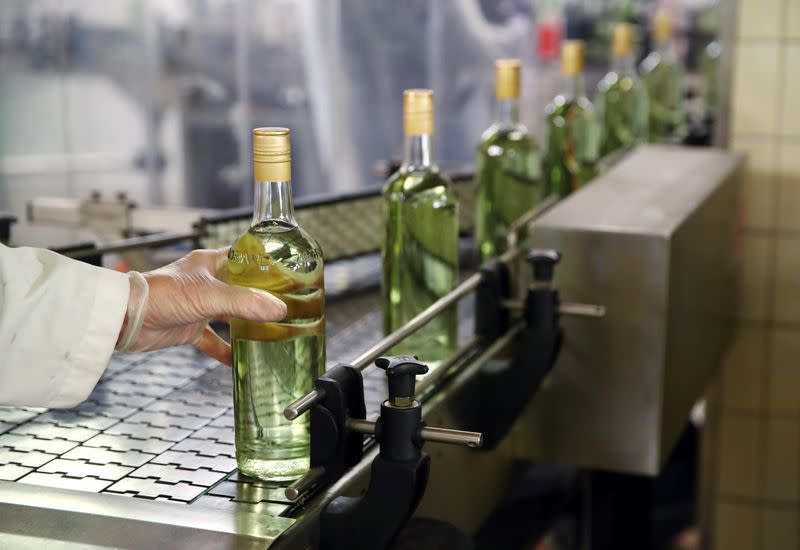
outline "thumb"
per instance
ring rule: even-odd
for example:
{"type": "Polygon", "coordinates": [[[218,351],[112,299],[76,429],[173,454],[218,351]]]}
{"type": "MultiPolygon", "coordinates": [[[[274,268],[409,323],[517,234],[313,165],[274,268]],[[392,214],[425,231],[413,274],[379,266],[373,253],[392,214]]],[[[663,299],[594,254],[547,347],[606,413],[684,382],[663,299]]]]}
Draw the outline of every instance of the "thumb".
{"type": "Polygon", "coordinates": [[[286,304],[278,298],[270,293],[263,290],[229,285],[215,279],[206,296],[208,310],[204,312],[206,318],[211,319],[226,316],[259,322],[272,322],[281,320],[286,316],[287,310],[286,304]]]}

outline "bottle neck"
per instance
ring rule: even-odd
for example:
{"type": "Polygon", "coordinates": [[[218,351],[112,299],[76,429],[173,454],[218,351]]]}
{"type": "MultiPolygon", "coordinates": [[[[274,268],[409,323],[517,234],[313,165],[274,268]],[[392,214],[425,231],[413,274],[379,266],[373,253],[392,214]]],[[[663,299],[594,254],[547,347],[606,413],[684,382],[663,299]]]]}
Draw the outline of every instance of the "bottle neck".
{"type": "Polygon", "coordinates": [[[436,161],[433,140],[433,135],[421,135],[405,136],[404,149],[404,154],[402,168],[430,168],[436,166],[436,161]]]}
{"type": "Polygon", "coordinates": [[[671,59],[672,55],[672,44],[671,40],[667,39],[661,39],[655,41],[654,47],[654,51],[660,55],[662,59],[667,60],[671,59]]]}
{"type": "Polygon", "coordinates": [[[611,70],[619,76],[619,78],[632,77],[636,75],[635,61],[633,55],[629,54],[622,56],[614,56],[612,60],[612,65],[611,70]]]}
{"type": "Polygon", "coordinates": [[[255,181],[255,188],[253,226],[263,222],[276,220],[293,225],[297,225],[294,215],[294,211],[291,188],[291,182],[287,181],[277,182],[269,182],[255,181]]]}
{"type": "Polygon", "coordinates": [[[504,126],[512,126],[520,123],[520,106],[518,97],[511,99],[496,99],[494,120],[497,123],[504,126]]]}
{"type": "Polygon", "coordinates": [[[569,99],[577,99],[586,95],[585,83],[582,72],[577,74],[562,74],[562,95],[569,99]]]}

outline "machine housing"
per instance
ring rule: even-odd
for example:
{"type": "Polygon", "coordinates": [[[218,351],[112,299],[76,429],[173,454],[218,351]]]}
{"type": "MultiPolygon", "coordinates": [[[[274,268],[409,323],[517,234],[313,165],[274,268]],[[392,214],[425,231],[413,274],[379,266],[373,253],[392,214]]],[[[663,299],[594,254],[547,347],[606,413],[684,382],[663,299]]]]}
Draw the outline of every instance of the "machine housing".
{"type": "Polygon", "coordinates": [[[515,449],[521,455],[590,468],[649,475],[657,474],[687,422],[691,408],[701,398],[730,341],[737,308],[737,275],[741,252],[741,221],[738,199],[738,171],[743,157],[729,151],[663,146],[640,146],[605,174],[554,207],[534,224],[533,243],[536,247],[558,249],[563,255],[555,280],[562,293],[572,301],[606,306],[605,318],[566,317],[562,320],[566,337],[559,361],[515,429],[515,449]]]}

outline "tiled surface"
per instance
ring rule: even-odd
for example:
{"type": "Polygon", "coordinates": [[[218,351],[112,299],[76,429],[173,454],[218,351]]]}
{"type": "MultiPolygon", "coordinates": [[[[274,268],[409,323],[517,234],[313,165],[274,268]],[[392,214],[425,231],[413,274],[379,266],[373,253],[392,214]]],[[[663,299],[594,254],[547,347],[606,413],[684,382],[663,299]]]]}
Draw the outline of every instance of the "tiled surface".
{"type": "Polygon", "coordinates": [[[784,21],[784,36],[787,38],[796,39],[800,39],[800,2],[794,1],[788,1],[786,5],[786,11],[784,21]]]}
{"type": "Polygon", "coordinates": [[[798,536],[799,523],[796,510],[791,508],[767,508],[763,510],[762,523],[762,543],[761,547],[765,550],[797,550],[800,546],[800,540],[798,536]]]}
{"type": "Polygon", "coordinates": [[[768,407],[771,412],[786,415],[800,415],[800,326],[796,329],[774,329],[770,335],[770,362],[768,407]]]}
{"type": "MultiPolygon", "coordinates": [[[[785,47],[783,71],[782,75],[784,80],[781,101],[782,99],[782,123],[781,128],[783,136],[800,136],[800,102],[798,102],[798,90],[800,90],[800,44],[794,43],[788,43],[785,47]]],[[[795,4],[796,0],[792,0],[795,4]]]]}
{"type": "Polygon", "coordinates": [[[719,493],[726,496],[745,497],[760,497],[762,463],[763,457],[761,451],[762,432],[763,428],[761,419],[748,415],[728,415],[723,416],[720,437],[720,457],[718,487],[719,493]]]}
{"type": "Polygon", "coordinates": [[[738,30],[738,36],[742,38],[776,38],[780,35],[782,30],[781,19],[783,4],[782,0],[740,0],[739,5],[738,30]]]}
{"type": "Polygon", "coordinates": [[[766,421],[767,438],[764,495],[767,499],[797,504],[800,499],[800,423],[794,418],[771,417],[766,421]]]}
{"type": "Polygon", "coordinates": [[[715,514],[714,543],[716,548],[727,550],[753,550],[757,548],[760,526],[760,509],[756,506],[744,504],[727,502],[722,501],[716,505],[715,514]]]}
{"type": "MultiPolygon", "coordinates": [[[[795,173],[795,176],[783,176],[779,177],[778,191],[780,199],[778,207],[777,224],[780,230],[800,233],[800,173],[795,173]]],[[[800,155],[800,146],[793,145],[785,148],[781,158],[791,158],[796,162],[800,161],[797,155],[800,155]]]]}
{"type": "Polygon", "coordinates": [[[800,323],[800,238],[778,238],[777,242],[775,280],[775,298],[773,304],[773,319],[777,321],[800,323]]]}
{"type": "Polygon", "coordinates": [[[778,109],[780,103],[765,98],[775,98],[778,87],[779,49],[777,44],[756,42],[738,43],[735,49],[735,63],[733,79],[732,109],[735,115],[732,121],[734,135],[773,135],[777,133],[778,109]]]}
{"type": "Polygon", "coordinates": [[[744,320],[766,320],[769,314],[768,305],[768,284],[770,279],[771,269],[770,263],[773,253],[774,243],[772,238],[757,234],[747,234],[744,239],[742,266],[742,271],[740,279],[739,317],[744,320]]]}
{"type": "Polygon", "coordinates": [[[743,139],[733,143],[731,148],[746,155],[746,167],[742,183],[742,198],[745,210],[745,223],[748,228],[768,229],[773,227],[775,222],[774,210],[775,206],[775,195],[777,188],[777,179],[774,173],[774,168],[777,157],[777,145],[753,139],[743,139]]]}
{"type": "Polygon", "coordinates": [[[740,311],[740,331],[751,335],[738,339],[733,352],[724,365],[718,397],[713,393],[708,409],[713,416],[707,447],[717,463],[703,474],[711,485],[705,526],[712,550],[798,550],[800,523],[800,40],[800,0],[740,0],[736,19],[738,26],[733,48],[733,74],[729,141],[733,149],[745,152],[749,159],[742,184],[744,207],[746,214],[740,311]]]}
{"type": "Polygon", "coordinates": [[[730,350],[723,364],[723,401],[726,408],[745,410],[760,410],[762,403],[762,386],[764,378],[762,370],[767,367],[762,362],[763,349],[766,343],[766,335],[764,329],[751,327],[740,327],[730,350]]]}

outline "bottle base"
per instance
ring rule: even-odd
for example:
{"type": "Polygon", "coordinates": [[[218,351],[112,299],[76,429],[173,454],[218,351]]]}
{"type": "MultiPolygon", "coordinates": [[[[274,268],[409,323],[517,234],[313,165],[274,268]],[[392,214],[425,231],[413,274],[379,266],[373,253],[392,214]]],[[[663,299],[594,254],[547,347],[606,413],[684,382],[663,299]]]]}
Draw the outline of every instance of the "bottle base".
{"type": "Polygon", "coordinates": [[[240,472],[245,475],[265,481],[276,482],[281,482],[292,481],[301,477],[309,470],[309,458],[305,457],[284,459],[266,459],[249,457],[237,455],[237,465],[240,472]]]}

